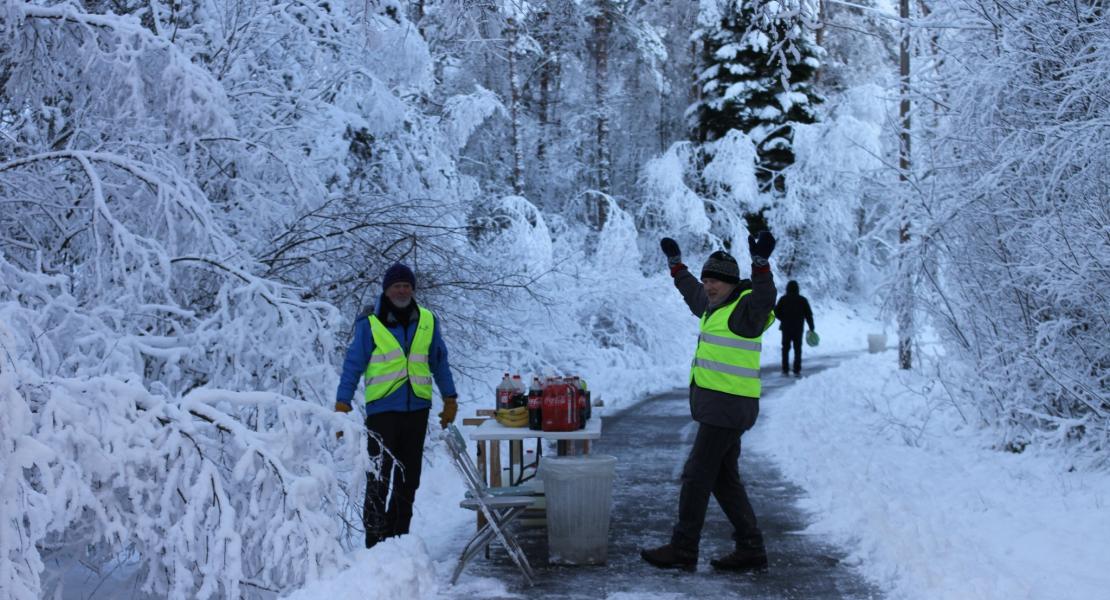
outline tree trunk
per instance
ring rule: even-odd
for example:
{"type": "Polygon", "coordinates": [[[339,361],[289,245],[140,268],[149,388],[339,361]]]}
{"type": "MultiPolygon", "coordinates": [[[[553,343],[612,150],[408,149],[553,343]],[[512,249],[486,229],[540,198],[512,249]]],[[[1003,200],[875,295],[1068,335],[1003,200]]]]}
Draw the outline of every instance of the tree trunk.
{"type": "MultiPolygon", "coordinates": [[[[612,27],[609,1],[603,0],[598,3],[598,14],[593,18],[594,34],[593,46],[595,63],[595,99],[597,115],[596,128],[596,151],[597,189],[606,194],[611,194],[611,179],[610,174],[611,166],[610,127],[608,111],[608,63],[609,37],[612,27]]],[[[600,202],[598,209],[598,226],[602,228],[606,219],[606,202],[600,202]]]]}
{"type": "MultiPolygon", "coordinates": [[[[818,5],[818,11],[817,20],[819,25],[816,31],[816,45],[823,47],[824,42],[826,26],[825,25],[827,18],[829,8],[825,0],[819,0],[818,5]]],[[[816,81],[819,74],[819,72],[814,74],[814,80],[816,81]]]]}
{"type": "Polygon", "coordinates": [[[510,98],[511,142],[512,162],[511,183],[513,194],[522,195],[524,190],[523,167],[523,146],[521,138],[521,88],[519,72],[521,53],[519,47],[519,29],[514,19],[508,19],[506,33],[509,44],[508,60],[509,66],[510,98]]]}
{"type": "Polygon", "coordinates": [[[542,164],[546,156],[546,137],[550,116],[551,88],[551,74],[550,59],[547,59],[541,67],[539,75],[539,95],[538,118],[539,123],[537,135],[537,142],[536,153],[537,161],[542,164]]]}
{"type": "Polygon", "coordinates": [[[538,26],[540,33],[539,40],[543,54],[539,74],[538,126],[536,152],[537,162],[541,167],[547,153],[547,130],[551,117],[555,63],[558,59],[558,53],[550,30],[551,16],[549,12],[543,10],[538,17],[538,26]]]}
{"type": "MultiPolygon", "coordinates": [[[[701,57],[703,41],[694,41],[690,43],[691,63],[694,67],[692,70],[691,82],[691,98],[694,103],[700,103],[703,98],[702,88],[698,80],[699,72],[706,66],[702,61],[701,57]]],[[[707,127],[700,119],[696,119],[696,127],[693,132],[695,141],[701,144],[705,143],[707,135],[707,127]]]]}
{"type": "MultiPolygon", "coordinates": [[[[908,207],[909,182],[911,141],[910,130],[911,123],[910,108],[910,43],[908,22],[909,16],[909,0],[900,0],[900,16],[902,20],[900,47],[900,94],[899,177],[903,191],[903,214],[899,232],[899,243],[904,246],[909,240],[909,230],[908,207]]],[[[904,252],[899,276],[903,278],[897,313],[899,340],[899,365],[901,369],[912,369],[913,301],[912,266],[904,264],[907,259],[904,252]]]]}

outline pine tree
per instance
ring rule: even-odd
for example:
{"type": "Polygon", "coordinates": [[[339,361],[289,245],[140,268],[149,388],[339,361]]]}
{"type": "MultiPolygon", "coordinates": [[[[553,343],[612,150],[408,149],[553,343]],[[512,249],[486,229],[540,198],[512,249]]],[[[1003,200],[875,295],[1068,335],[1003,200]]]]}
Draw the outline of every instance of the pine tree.
{"type": "Polygon", "coordinates": [[[792,123],[813,123],[816,119],[816,105],[823,101],[814,89],[812,80],[820,64],[821,49],[799,22],[777,22],[770,25],[753,25],[763,0],[730,0],[721,10],[716,22],[698,32],[702,42],[702,71],[697,79],[701,98],[693,105],[697,141],[704,143],[721,138],[733,128],[749,135],[757,147],[758,176],[763,191],[783,192],[782,170],[794,162],[792,123]],[[791,49],[776,57],[775,42],[789,38],[792,42],[791,49]]]}

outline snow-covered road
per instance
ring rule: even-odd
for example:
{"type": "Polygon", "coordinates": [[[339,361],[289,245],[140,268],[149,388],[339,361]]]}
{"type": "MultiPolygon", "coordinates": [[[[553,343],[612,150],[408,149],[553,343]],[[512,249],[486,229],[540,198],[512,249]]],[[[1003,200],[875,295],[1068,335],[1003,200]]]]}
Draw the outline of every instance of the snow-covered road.
{"type": "MultiPolygon", "coordinates": [[[[490,560],[478,559],[468,566],[456,589],[443,588],[446,597],[625,598],[876,598],[882,595],[840,560],[845,553],[817,536],[803,533],[809,519],[796,505],[802,490],[785,479],[756,444],[746,444],[741,459],[741,470],[767,542],[772,567],[763,575],[718,574],[708,564],[709,559],[729,552],[731,528],[715,501],[711,501],[701,548],[701,562],[696,573],[663,572],[648,565],[639,558],[639,548],[667,542],[677,509],[678,479],[695,427],[691,420],[685,390],[648,399],[605,420],[603,437],[592,452],[614,455],[619,459],[614,493],[608,565],[601,567],[565,567],[548,565],[545,529],[524,530],[521,536],[538,575],[538,584],[530,590],[514,583],[518,578],[515,569],[503,552],[495,549],[490,560]],[[488,577],[508,584],[504,588],[483,586],[488,577]]],[[[771,401],[795,381],[773,372],[765,375],[765,401],[771,401]]],[[[807,361],[808,374],[836,362],[832,357],[807,361]]]]}

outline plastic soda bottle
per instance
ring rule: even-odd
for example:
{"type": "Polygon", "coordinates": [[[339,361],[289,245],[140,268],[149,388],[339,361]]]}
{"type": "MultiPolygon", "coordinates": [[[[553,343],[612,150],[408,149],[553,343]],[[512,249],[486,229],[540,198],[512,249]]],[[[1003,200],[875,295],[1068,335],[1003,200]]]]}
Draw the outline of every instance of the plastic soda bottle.
{"type": "Polygon", "coordinates": [[[542,430],[542,418],[543,390],[539,378],[534,376],[529,390],[528,397],[529,429],[534,430],[542,430]]]}
{"type": "Polygon", "coordinates": [[[498,410],[511,408],[512,388],[512,383],[510,379],[509,373],[504,373],[502,382],[497,386],[496,393],[496,404],[495,406],[498,410]]]}
{"type": "Polygon", "coordinates": [[[527,391],[519,374],[514,374],[512,378],[512,394],[510,402],[510,408],[527,407],[527,391]]]}

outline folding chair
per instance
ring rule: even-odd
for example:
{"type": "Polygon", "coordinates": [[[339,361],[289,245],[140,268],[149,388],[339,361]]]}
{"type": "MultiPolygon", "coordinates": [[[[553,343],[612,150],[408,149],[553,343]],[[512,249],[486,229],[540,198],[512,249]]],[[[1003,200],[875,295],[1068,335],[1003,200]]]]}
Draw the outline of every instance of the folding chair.
{"type": "Polygon", "coordinates": [[[521,571],[528,586],[533,584],[534,573],[521,547],[506,526],[517,517],[535,500],[530,496],[493,495],[478,473],[477,468],[469,456],[466,444],[460,431],[453,425],[449,425],[445,438],[451,459],[468,488],[468,497],[459,503],[461,507],[481,512],[486,522],[468,542],[460,556],[451,580],[452,585],[456,582],[467,562],[488,546],[495,537],[500,541],[513,561],[521,571]]]}

